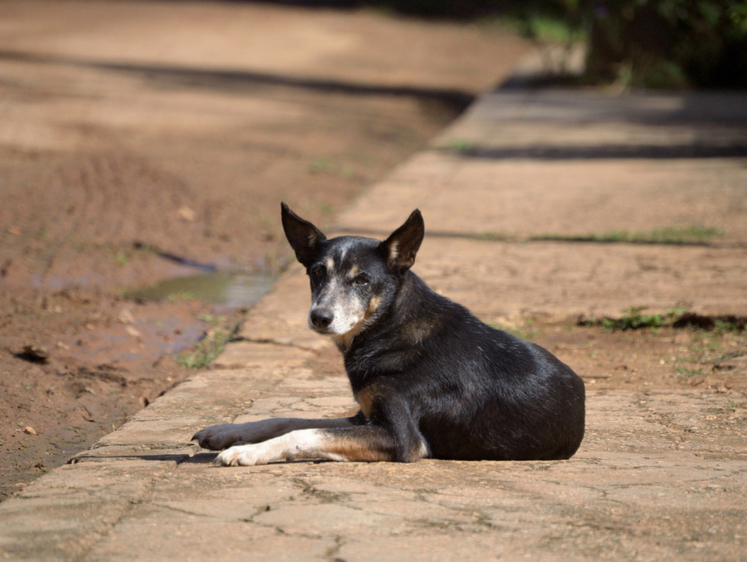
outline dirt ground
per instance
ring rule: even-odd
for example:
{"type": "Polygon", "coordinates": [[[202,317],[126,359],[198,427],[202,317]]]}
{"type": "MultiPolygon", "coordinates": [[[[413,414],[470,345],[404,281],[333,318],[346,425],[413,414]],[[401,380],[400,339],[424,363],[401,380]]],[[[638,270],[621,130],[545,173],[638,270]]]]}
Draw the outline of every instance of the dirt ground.
{"type": "Polygon", "coordinates": [[[489,26],[426,23],[365,12],[314,10],[246,3],[64,2],[22,0],[0,3],[0,336],[0,498],[4,498],[120,425],[128,416],[189,374],[174,358],[212,328],[205,314],[228,330],[242,319],[242,310],[198,301],[180,294],[156,303],[123,298],[121,290],[210,269],[277,275],[290,257],[279,223],[279,202],[285,200],[304,216],[323,225],[333,222],[337,211],[439,132],[478,94],[503,78],[527,47],[511,33],[489,26]]]}

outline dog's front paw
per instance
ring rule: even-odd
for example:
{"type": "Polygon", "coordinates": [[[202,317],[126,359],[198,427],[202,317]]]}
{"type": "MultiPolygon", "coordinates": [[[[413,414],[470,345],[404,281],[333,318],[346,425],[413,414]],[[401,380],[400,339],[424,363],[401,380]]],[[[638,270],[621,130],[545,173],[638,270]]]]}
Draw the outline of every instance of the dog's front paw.
{"type": "Polygon", "coordinates": [[[214,462],[219,465],[226,466],[252,466],[266,464],[270,461],[262,445],[241,445],[232,447],[221,452],[216,458],[214,462]]]}
{"type": "Polygon", "coordinates": [[[222,450],[231,446],[240,438],[240,434],[236,431],[236,426],[232,424],[221,424],[206,428],[196,433],[192,438],[193,441],[196,440],[202,448],[212,450],[222,450]]]}

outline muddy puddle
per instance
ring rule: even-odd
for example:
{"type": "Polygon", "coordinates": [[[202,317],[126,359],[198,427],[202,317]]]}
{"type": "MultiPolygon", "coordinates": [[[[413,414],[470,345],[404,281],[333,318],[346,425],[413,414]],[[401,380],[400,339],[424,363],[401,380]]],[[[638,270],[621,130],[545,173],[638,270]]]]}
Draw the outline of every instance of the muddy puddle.
{"type": "Polygon", "coordinates": [[[267,274],[251,274],[239,272],[214,272],[175,278],[166,279],[152,285],[126,290],[121,293],[122,297],[137,301],[163,301],[196,300],[215,305],[221,309],[250,308],[272,287],[275,277],[267,274]]]}

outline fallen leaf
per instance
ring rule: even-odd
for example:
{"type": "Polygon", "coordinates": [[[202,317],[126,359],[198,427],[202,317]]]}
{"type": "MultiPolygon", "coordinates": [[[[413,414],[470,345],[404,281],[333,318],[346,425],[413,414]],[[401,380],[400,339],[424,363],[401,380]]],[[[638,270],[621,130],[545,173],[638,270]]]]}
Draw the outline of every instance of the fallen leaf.
{"type": "Polygon", "coordinates": [[[130,310],[128,309],[123,309],[118,316],[118,321],[124,324],[134,324],[135,320],[130,310]]]}
{"type": "Polygon", "coordinates": [[[24,433],[32,435],[37,435],[37,433],[34,429],[34,428],[30,426],[27,426],[23,428],[24,433]]]}
{"type": "Polygon", "coordinates": [[[190,207],[184,206],[177,211],[181,219],[191,222],[195,220],[196,216],[196,212],[190,207]]]}

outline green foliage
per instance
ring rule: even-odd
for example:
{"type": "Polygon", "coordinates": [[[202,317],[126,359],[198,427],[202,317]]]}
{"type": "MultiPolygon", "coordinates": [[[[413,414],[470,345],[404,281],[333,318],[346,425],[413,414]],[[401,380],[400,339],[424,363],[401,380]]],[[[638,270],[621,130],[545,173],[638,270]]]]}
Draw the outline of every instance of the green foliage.
{"type": "Polygon", "coordinates": [[[588,70],[591,80],[617,80],[625,85],[655,87],[747,87],[747,2],[743,0],[582,0],[581,9],[590,32],[590,47],[588,70]]]}
{"type": "Polygon", "coordinates": [[[617,242],[663,244],[704,244],[715,238],[723,236],[723,231],[716,228],[697,225],[689,226],[670,226],[644,231],[629,232],[625,231],[615,231],[591,235],[591,241],[602,242],[617,242]]]}
{"type": "Polygon", "coordinates": [[[366,5],[392,12],[428,17],[470,19],[500,16],[523,35],[536,41],[569,43],[589,39],[588,80],[595,83],[614,82],[627,87],[679,88],[696,87],[747,88],[747,0],[461,0],[342,0],[352,5],[366,5]]]}

